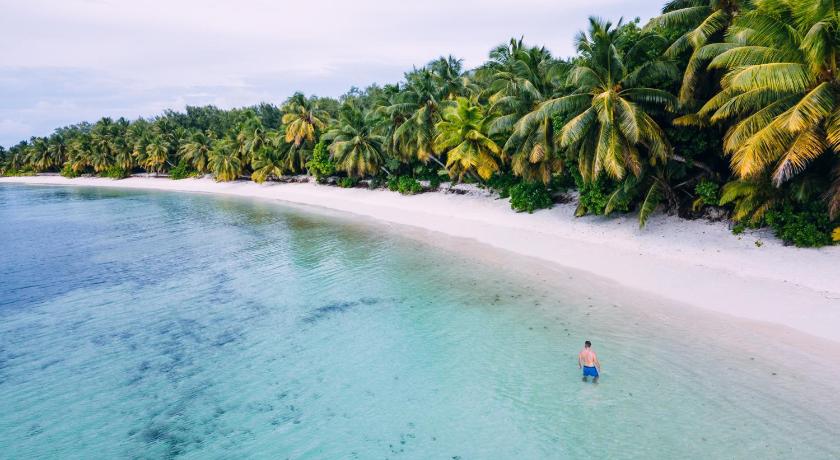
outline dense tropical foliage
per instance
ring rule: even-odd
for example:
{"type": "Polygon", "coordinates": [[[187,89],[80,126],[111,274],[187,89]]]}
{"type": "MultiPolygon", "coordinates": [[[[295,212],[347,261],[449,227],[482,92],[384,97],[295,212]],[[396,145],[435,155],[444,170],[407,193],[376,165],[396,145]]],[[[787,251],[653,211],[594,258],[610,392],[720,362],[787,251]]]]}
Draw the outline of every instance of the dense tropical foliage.
{"type": "Polygon", "coordinates": [[[0,173],[7,175],[59,172],[68,177],[90,174],[118,178],[134,173],[166,174],[175,179],[211,173],[219,182],[247,178],[261,183],[303,173],[343,186],[385,186],[405,194],[420,193],[426,183],[436,186],[442,178],[488,186],[513,199],[513,208],[530,212],[550,205],[561,193],[577,197],[578,215],[636,212],[642,225],[657,208],[687,217],[718,216],[725,209],[738,228],[768,226],[786,241],[805,247],[840,241],[840,14],[834,2],[822,0],[670,0],[648,24],[593,19],[575,39],[577,54],[567,59],[556,58],[544,47],[530,46],[515,38],[491,50],[488,61],[474,70],[464,69],[461,60],[447,55],[408,72],[400,83],[351,90],[336,100],[295,93],[279,107],[269,104],[234,110],[188,106],[184,112],[168,111],[153,119],[106,119],[56,129],[52,135],[32,138],[0,151],[0,173]]]}

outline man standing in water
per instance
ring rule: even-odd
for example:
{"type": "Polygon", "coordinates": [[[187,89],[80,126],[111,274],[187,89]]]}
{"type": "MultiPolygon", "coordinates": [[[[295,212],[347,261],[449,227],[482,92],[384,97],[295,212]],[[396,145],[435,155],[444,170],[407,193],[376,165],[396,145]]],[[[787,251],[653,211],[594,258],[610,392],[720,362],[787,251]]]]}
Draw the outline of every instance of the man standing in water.
{"type": "Polygon", "coordinates": [[[587,340],[584,348],[579,354],[579,368],[583,368],[583,376],[582,380],[586,382],[589,376],[593,376],[593,383],[597,383],[599,378],[600,366],[596,353],[591,349],[591,342],[587,340]]]}

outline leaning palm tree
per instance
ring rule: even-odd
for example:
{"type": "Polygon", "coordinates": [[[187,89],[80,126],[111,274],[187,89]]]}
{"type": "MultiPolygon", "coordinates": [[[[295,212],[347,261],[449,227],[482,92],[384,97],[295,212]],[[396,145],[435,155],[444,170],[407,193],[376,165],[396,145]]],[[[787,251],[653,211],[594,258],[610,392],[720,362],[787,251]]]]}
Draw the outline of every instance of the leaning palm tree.
{"type": "Polygon", "coordinates": [[[215,142],[209,156],[209,167],[217,181],[232,181],[237,179],[241,173],[243,164],[238,153],[237,143],[231,139],[223,139],[215,142]]]}
{"type": "Polygon", "coordinates": [[[482,179],[487,180],[498,170],[503,159],[502,149],[487,135],[488,120],[482,107],[469,99],[462,97],[458,97],[454,106],[449,106],[445,109],[442,120],[436,126],[437,134],[434,140],[435,148],[439,151],[447,153],[447,168],[452,178],[457,177],[462,181],[464,174],[477,173],[482,179]]]}
{"type": "MultiPolygon", "coordinates": [[[[692,53],[685,70],[679,96],[679,103],[684,106],[689,106],[693,103],[697,88],[700,84],[704,69],[713,55],[714,50],[708,48],[704,50],[703,47],[712,43],[723,41],[725,33],[738,15],[752,7],[753,0],[670,0],[663,8],[661,16],[653,17],[645,27],[646,32],[660,27],[687,31],[677,38],[665,52],[666,57],[674,58],[691,49],[692,53]]],[[[727,45],[717,45],[718,49],[727,47],[727,45]]]]}
{"type": "MultiPolygon", "coordinates": [[[[837,32],[840,21],[840,8],[829,2],[808,2],[788,0],[764,0],[757,2],[755,10],[739,17],[733,25],[729,38],[731,48],[720,53],[711,61],[710,67],[727,71],[721,82],[722,89],[698,113],[699,119],[707,119],[714,123],[733,123],[724,138],[724,152],[730,156],[731,169],[739,179],[755,182],[768,174],[774,185],[778,187],[805,171],[816,160],[826,158],[840,168],[840,82],[838,75],[840,48],[837,32]]],[[[836,175],[827,197],[832,218],[840,215],[840,175],[836,175]]]]}
{"type": "Polygon", "coordinates": [[[338,169],[344,170],[350,177],[360,177],[377,174],[383,166],[385,161],[384,148],[384,137],[373,133],[373,127],[361,108],[351,100],[342,105],[337,125],[324,135],[324,139],[331,142],[329,149],[338,169]]]}
{"type": "Polygon", "coordinates": [[[285,141],[299,147],[304,142],[314,143],[317,137],[318,133],[326,128],[329,115],[326,111],[319,108],[317,102],[310,98],[306,98],[302,93],[295,93],[283,106],[283,115],[281,119],[282,123],[285,127],[285,141]]]}

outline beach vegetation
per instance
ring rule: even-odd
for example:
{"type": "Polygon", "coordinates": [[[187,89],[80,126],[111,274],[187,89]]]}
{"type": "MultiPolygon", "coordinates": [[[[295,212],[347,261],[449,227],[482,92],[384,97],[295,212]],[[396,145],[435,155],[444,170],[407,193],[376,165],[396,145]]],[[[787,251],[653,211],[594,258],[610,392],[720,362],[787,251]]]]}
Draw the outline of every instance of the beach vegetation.
{"type": "Polygon", "coordinates": [[[485,184],[491,189],[497,192],[500,198],[510,198],[510,189],[514,186],[520,183],[523,180],[511,173],[495,173],[485,184]]]}
{"type": "Polygon", "coordinates": [[[60,172],[60,175],[67,178],[75,178],[80,176],[82,174],[72,168],[70,164],[65,164],[62,168],[60,172]]]}
{"type": "Polygon", "coordinates": [[[490,49],[486,62],[470,70],[456,56],[442,56],[405,73],[399,82],[351,89],[338,99],[296,93],[276,105],[266,103],[243,108],[192,107],[134,120],[108,118],[61,127],[48,136],[36,136],[0,150],[0,173],[6,175],[57,171],[68,177],[82,174],[167,173],[174,178],[211,173],[220,182],[247,177],[258,183],[291,174],[309,174],[321,183],[340,173],[339,186],[366,179],[406,195],[422,192],[421,179],[435,189],[444,181],[472,183],[496,190],[514,209],[529,212],[551,205],[560,191],[577,200],[576,216],[635,213],[642,227],[656,211],[695,217],[702,207],[716,207],[715,212],[729,213],[734,229],[767,227],[791,245],[810,246],[834,243],[840,210],[840,34],[840,13],[832,2],[801,0],[675,0],[664,3],[661,14],[649,21],[591,18],[575,38],[575,53],[561,58],[516,36],[490,49]]]}
{"type": "Polygon", "coordinates": [[[176,166],[170,169],[169,173],[169,177],[174,180],[179,180],[187,178],[192,177],[198,176],[200,174],[197,170],[192,167],[188,159],[182,157],[182,158],[176,166]]]}
{"type": "Polygon", "coordinates": [[[383,169],[385,160],[384,147],[385,140],[383,136],[374,132],[374,126],[365,119],[366,115],[363,110],[354,99],[348,99],[341,107],[339,118],[332,129],[323,136],[324,141],[330,142],[330,153],[336,168],[355,178],[373,176],[377,174],[383,169]]]}
{"type": "Polygon", "coordinates": [[[518,212],[525,212],[532,213],[537,210],[551,207],[553,203],[553,199],[546,185],[538,181],[524,181],[510,188],[510,204],[512,209],[518,212]]]}
{"type": "Polygon", "coordinates": [[[442,120],[437,123],[435,127],[437,133],[433,143],[436,149],[447,157],[446,168],[453,179],[462,180],[465,175],[471,175],[485,181],[499,170],[504,158],[503,150],[488,136],[487,127],[489,119],[485,114],[484,110],[475,100],[471,100],[464,97],[458,97],[453,104],[446,107],[442,116],[442,120]]]}
{"type": "Polygon", "coordinates": [[[126,178],[130,176],[130,171],[125,169],[119,165],[113,164],[100,173],[100,176],[113,179],[122,179],[126,178]]]}
{"type": "Polygon", "coordinates": [[[237,141],[233,139],[226,139],[221,142],[215,143],[209,155],[209,167],[217,181],[232,181],[237,179],[240,175],[242,171],[242,162],[239,154],[239,150],[237,141]]]}
{"type": "Polygon", "coordinates": [[[342,177],[337,180],[337,185],[342,188],[351,188],[355,187],[358,183],[358,179],[354,177],[342,177]]]}
{"type": "Polygon", "coordinates": [[[412,177],[408,176],[392,176],[387,183],[387,187],[389,190],[398,192],[404,195],[412,195],[420,193],[424,190],[421,183],[412,177]]]}
{"type": "Polygon", "coordinates": [[[327,148],[327,143],[322,139],[314,148],[312,157],[306,164],[309,173],[313,175],[319,183],[325,183],[326,179],[336,173],[336,163],[331,159],[330,154],[327,148]]]}
{"type": "Polygon", "coordinates": [[[817,247],[832,244],[832,236],[833,226],[826,211],[812,204],[803,208],[798,209],[790,203],[781,208],[769,211],[766,216],[767,223],[776,236],[788,244],[792,244],[798,247],[817,247]]]}
{"type": "MultiPolygon", "coordinates": [[[[608,181],[605,177],[600,177],[593,181],[585,181],[580,174],[575,174],[575,180],[579,195],[578,204],[574,215],[579,217],[587,214],[604,215],[611,196],[609,192],[608,181]]],[[[613,210],[619,208],[617,201],[614,202],[613,210]]],[[[625,209],[622,205],[621,210],[625,209]]],[[[616,200],[620,197],[616,196],[616,200]]]]}
{"type": "Polygon", "coordinates": [[[716,206],[719,201],[719,192],[720,188],[719,184],[709,180],[703,179],[697,183],[694,189],[695,195],[695,199],[693,207],[696,210],[704,206],[716,206]]]}

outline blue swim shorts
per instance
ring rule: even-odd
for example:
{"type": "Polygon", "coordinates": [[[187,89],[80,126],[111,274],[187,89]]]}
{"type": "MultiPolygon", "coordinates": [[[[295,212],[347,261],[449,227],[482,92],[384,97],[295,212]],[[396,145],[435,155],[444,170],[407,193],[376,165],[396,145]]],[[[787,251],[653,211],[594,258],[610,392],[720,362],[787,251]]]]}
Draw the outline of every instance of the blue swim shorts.
{"type": "Polygon", "coordinates": [[[596,367],[592,367],[584,366],[583,369],[583,376],[586,377],[590,376],[593,377],[598,377],[599,375],[596,367]]]}

